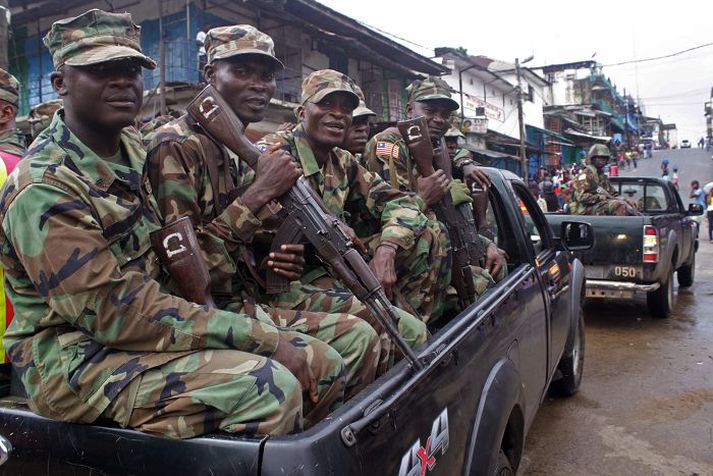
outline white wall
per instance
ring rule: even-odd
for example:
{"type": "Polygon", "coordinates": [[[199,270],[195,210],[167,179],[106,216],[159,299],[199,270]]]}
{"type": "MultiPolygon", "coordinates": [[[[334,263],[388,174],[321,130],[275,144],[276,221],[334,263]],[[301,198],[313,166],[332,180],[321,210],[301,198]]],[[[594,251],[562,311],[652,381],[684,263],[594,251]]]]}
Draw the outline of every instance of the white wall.
{"type": "MultiPolygon", "coordinates": [[[[544,122],[543,109],[545,105],[549,105],[548,99],[545,95],[545,87],[538,82],[530,81],[527,75],[523,74],[521,80],[524,98],[523,103],[523,114],[525,124],[541,128],[544,128],[544,122]],[[532,101],[527,101],[528,86],[531,86],[533,91],[532,97],[532,101]]],[[[517,85],[517,76],[513,73],[502,73],[500,75],[513,85],[517,85]]],[[[513,93],[513,101],[515,97],[513,93]]],[[[517,104],[515,101],[515,108],[517,104]]]]}
{"type": "MultiPolygon", "coordinates": [[[[463,113],[465,117],[475,117],[475,105],[485,107],[488,118],[488,128],[495,131],[517,139],[519,135],[516,95],[512,87],[504,87],[491,82],[495,78],[489,73],[472,69],[464,72],[462,76],[464,99],[464,109],[463,113]]],[[[460,103],[458,68],[451,63],[444,63],[451,67],[451,73],[443,78],[455,92],[453,96],[456,101],[460,103]]],[[[435,58],[436,61],[442,62],[442,58],[435,58]]],[[[542,115],[540,110],[540,124],[542,121],[542,115]]]]}

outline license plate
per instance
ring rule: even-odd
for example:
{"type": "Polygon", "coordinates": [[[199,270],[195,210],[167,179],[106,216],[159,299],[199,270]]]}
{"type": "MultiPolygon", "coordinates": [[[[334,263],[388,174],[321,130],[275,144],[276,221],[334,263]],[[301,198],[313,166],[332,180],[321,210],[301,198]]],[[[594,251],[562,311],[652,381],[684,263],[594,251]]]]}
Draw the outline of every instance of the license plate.
{"type": "Polygon", "coordinates": [[[633,266],[613,266],[610,271],[610,277],[614,279],[624,279],[622,280],[631,279],[636,279],[639,273],[637,267],[633,266]]]}

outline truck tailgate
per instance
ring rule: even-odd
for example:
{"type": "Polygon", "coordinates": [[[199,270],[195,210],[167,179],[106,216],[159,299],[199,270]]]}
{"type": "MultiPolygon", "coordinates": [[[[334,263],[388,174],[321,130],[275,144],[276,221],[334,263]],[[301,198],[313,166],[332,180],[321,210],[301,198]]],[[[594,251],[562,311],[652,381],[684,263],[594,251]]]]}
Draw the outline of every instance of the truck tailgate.
{"type": "Polygon", "coordinates": [[[651,218],[642,216],[595,216],[573,215],[547,214],[546,217],[552,229],[554,236],[558,238],[560,233],[560,225],[564,220],[583,221],[591,224],[595,235],[594,246],[589,250],[575,253],[585,266],[587,273],[587,278],[600,279],[614,279],[631,280],[632,276],[628,276],[629,271],[615,273],[615,267],[638,267],[639,273],[642,263],[643,229],[644,224],[650,222],[651,218]]]}

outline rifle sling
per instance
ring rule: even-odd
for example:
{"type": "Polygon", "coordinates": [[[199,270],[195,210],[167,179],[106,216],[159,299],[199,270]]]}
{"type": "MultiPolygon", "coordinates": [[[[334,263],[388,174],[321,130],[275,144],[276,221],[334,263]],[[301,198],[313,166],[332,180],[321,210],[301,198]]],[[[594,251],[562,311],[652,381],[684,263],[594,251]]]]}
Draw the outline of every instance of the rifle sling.
{"type": "MultiPolygon", "coordinates": [[[[240,187],[236,187],[232,175],[230,165],[230,156],[222,145],[215,140],[205,129],[198,125],[202,130],[216,146],[222,156],[224,167],[223,179],[225,184],[227,197],[226,204],[237,198],[246,190],[247,186],[240,187]]],[[[214,207],[214,214],[217,218],[225,209],[224,202],[220,197],[220,173],[216,161],[210,157],[206,157],[206,166],[213,195],[214,207]]],[[[262,278],[257,269],[255,257],[251,250],[246,247],[241,247],[239,255],[255,282],[264,289],[266,285],[265,279],[262,278]]],[[[247,282],[242,274],[238,272],[240,279],[248,289],[252,287],[249,282],[247,282]]]]}

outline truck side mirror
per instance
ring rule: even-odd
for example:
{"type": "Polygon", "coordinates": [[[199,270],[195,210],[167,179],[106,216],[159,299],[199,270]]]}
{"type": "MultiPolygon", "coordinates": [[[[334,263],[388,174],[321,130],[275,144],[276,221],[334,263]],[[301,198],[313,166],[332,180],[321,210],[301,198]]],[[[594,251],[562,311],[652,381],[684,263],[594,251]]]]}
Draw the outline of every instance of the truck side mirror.
{"type": "Polygon", "coordinates": [[[695,203],[690,203],[688,207],[688,215],[691,216],[698,216],[703,215],[704,211],[704,209],[702,205],[695,203]]]}
{"type": "Polygon", "coordinates": [[[560,234],[560,240],[562,247],[566,250],[571,252],[576,251],[584,251],[592,248],[594,244],[594,236],[591,224],[583,222],[571,221],[564,221],[561,223],[560,234]]]}

